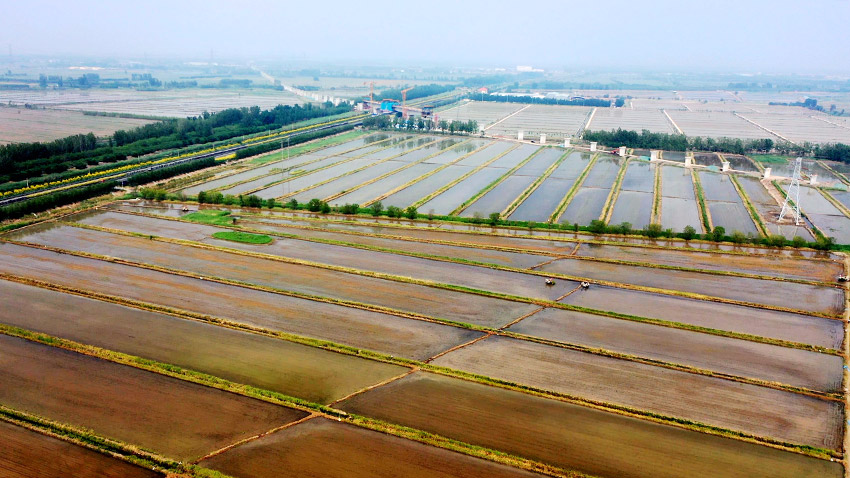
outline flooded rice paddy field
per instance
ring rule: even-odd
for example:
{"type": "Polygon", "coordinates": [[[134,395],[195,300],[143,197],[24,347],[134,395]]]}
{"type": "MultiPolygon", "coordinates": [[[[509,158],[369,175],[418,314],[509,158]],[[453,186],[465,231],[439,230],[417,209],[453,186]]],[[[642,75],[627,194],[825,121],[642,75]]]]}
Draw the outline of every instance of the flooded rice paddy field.
{"type": "Polygon", "coordinates": [[[9,305],[0,310],[0,322],[14,326],[202,372],[223,378],[319,403],[328,403],[361,389],[405,372],[406,368],[344,355],[278,339],[105,302],[14,282],[0,281],[0,290],[9,305]],[[24,315],[14,312],[28,308],[34,313],[24,315]]]}
{"type": "Polygon", "coordinates": [[[493,336],[449,353],[435,360],[434,364],[467,370],[474,373],[572,396],[577,396],[720,426],[780,440],[827,448],[839,448],[842,438],[843,407],[842,403],[769,388],[587,353],[504,337],[493,336]],[[753,409],[752,403],[760,403],[759,409],[753,409]]]}
{"type": "Polygon", "coordinates": [[[473,477],[516,478],[542,476],[535,474],[386,434],[318,417],[241,445],[209,459],[202,461],[201,465],[235,476],[267,477],[320,476],[329,478],[374,477],[390,478],[395,477],[430,478],[473,477]]]}
{"type": "Polygon", "coordinates": [[[99,434],[139,446],[178,459],[187,461],[199,458],[209,452],[243,439],[302,418],[306,413],[158,374],[10,336],[0,335],[3,357],[0,367],[0,404],[38,415],[55,421],[89,429],[99,434]]]}
{"type": "Polygon", "coordinates": [[[600,476],[613,477],[744,477],[758,475],[768,468],[773,476],[790,477],[800,476],[841,477],[844,472],[840,464],[744,442],[623,416],[576,405],[446,377],[418,372],[410,376],[364,393],[342,402],[342,409],[418,428],[469,443],[501,450],[550,464],[600,476]],[[448,403],[444,397],[453,397],[448,403]]]}
{"type": "Polygon", "coordinates": [[[138,467],[126,462],[56,438],[38,433],[14,424],[0,421],[0,442],[3,446],[0,450],[0,469],[2,476],[10,478],[19,477],[32,477],[95,476],[105,478],[156,478],[165,476],[160,473],[138,467]]]}
{"type": "MultiPolygon", "coordinates": [[[[304,203],[312,199],[324,199],[336,205],[348,203],[367,206],[378,200],[385,206],[407,207],[420,202],[447,185],[463,178],[449,189],[419,205],[419,212],[470,217],[509,212],[509,220],[547,222],[594,155],[597,160],[558,219],[560,223],[586,225],[601,217],[614,182],[623,163],[621,158],[603,153],[580,152],[558,147],[479,138],[443,138],[426,135],[379,133],[365,135],[350,141],[225,176],[215,176],[205,183],[193,185],[183,191],[188,194],[215,189],[227,194],[255,194],[263,198],[294,199],[304,203]],[[534,191],[524,194],[564,153],[568,156],[534,191]],[[528,162],[509,175],[503,175],[533,154],[528,162]],[[524,195],[523,199],[512,212],[507,208],[524,195]],[[478,198],[470,204],[461,207],[473,197],[478,198]]],[[[705,190],[705,202],[714,225],[724,227],[729,234],[736,231],[757,236],[760,232],[727,174],[716,173],[725,159],[735,171],[758,173],[759,169],[747,156],[715,153],[696,153],[694,161],[705,190]]],[[[701,230],[700,213],[690,169],[673,167],[668,164],[661,169],[661,209],[657,219],[663,227],[679,232],[689,225],[701,230]]],[[[628,222],[637,228],[646,227],[652,218],[645,210],[655,186],[655,164],[639,160],[631,160],[618,190],[626,193],[623,200],[610,205],[604,220],[613,225],[628,222]]],[[[510,120],[529,122],[516,116],[545,114],[550,109],[564,113],[565,121],[582,108],[504,105],[507,113],[520,113],[495,126],[510,131],[510,120]]],[[[817,218],[824,229],[850,243],[850,231],[845,236],[843,219],[817,218]]],[[[838,175],[818,164],[806,166],[818,174],[824,186],[843,186],[838,175]]],[[[768,197],[750,198],[763,217],[772,214],[776,201],[768,197]]],[[[663,151],[662,158],[669,161],[685,162],[685,152],[663,151]]],[[[779,231],[790,239],[796,234],[813,241],[812,234],[804,229],[790,232],[779,231]]],[[[774,175],[784,175],[790,165],[772,164],[774,175]]],[[[479,107],[473,103],[455,108],[459,111],[479,107]]],[[[769,229],[775,229],[772,220],[766,220],[769,229]]],[[[751,178],[742,174],[738,176],[742,182],[751,178]]],[[[637,149],[634,154],[650,153],[637,149]]],[[[536,135],[533,128],[525,131],[536,135]]],[[[744,186],[748,195],[752,188],[744,186]]],[[[764,196],[754,189],[754,195],[764,196]]]]}

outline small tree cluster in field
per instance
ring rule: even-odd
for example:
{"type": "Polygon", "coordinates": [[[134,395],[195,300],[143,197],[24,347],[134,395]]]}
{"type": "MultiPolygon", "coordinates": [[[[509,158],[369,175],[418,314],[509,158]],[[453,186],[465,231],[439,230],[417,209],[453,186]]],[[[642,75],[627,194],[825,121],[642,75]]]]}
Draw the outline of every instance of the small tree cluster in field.
{"type": "Polygon", "coordinates": [[[389,206],[386,213],[388,217],[393,218],[401,218],[403,214],[403,213],[402,209],[396,206],[389,206]]]}
{"type": "Polygon", "coordinates": [[[266,207],[270,209],[277,205],[276,201],[272,198],[268,200],[264,200],[258,196],[254,195],[241,195],[237,196],[229,195],[225,195],[216,191],[211,192],[201,191],[198,194],[197,201],[202,204],[211,204],[238,205],[242,207],[259,208],[266,207]]]}
{"type": "Polygon", "coordinates": [[[353,214],[357,214],[359,212],[360,208],[359,204],[349,204],[347,203],[342,206],[338,208],[340,213],[349,215],[353,214]]]}
{"type": "Polygon", "coordinates": [[[331,209],[329,205],[325,202],[320,200],[321,199],[314,198],[307,203],[307,207],[308,211],[313,212],[320,212],[324,214],[330,213],[331,209]]]}
{"type": "Polygon", "coordinates": [[[142,188],[138,191],[140,197],[147,200],[164,201],[167,197],[167,192],[163,189],[146,188],[142,188]]]}

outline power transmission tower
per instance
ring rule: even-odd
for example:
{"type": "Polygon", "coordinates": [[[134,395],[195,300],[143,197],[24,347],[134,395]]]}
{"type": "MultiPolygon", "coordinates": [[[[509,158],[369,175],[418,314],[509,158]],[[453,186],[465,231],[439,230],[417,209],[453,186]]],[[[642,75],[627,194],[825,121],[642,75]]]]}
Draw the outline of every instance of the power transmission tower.
{"type": "Polygon", "coordinates": [[[785,215],[787,213],[793,209],[795,222],[795,225],[801,225],[800,200],[799,200],[802,157],[797,157],[791,183],[787,191],[786,198],[779,216],[779,221],[781,222],[785,215]],[[793,200],[793,206],[789,203],[793,200]]]}

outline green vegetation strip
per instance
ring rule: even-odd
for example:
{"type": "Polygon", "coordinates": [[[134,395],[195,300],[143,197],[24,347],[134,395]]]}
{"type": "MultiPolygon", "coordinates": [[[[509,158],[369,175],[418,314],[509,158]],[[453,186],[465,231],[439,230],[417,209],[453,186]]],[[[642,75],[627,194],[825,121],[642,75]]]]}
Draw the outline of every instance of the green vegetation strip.
{"type": "MultiPolygon", "coordinates": [[[[365,165],[359,168],[345,172],[345,173],[319,182],[295,191],[279,196],[280,199],[290,197],[319,187],[346,176],[362,171],[366,169],[386,162],[396,158],[427,147],[435,144],[441,140],[437,139],[435,140],[388,157],[365,165]]],[[[341,163],[350,161],[366,155],[366,154],[354,157],[349,160],[333,164],[310,172],[313,173],[341,163]]],[[[419,163],[427,159],[443,152],[443,150],[439,151],[415,163],[419,163]]],[[[396,170],[397,171],[410,166],[407,165],[396,170]]],[[[393,146],[379,150],[382,151],[393,146]]],[[[250,191],[245,194],[249,194],[254,191],[250,191]]],[[[268,186],[264,186],[261,190],[268,186]]]]}
{"type": "MultiPolygon", "coordinates": [[[[31,413],[10,408],[0,404],[0,421],[4,421],[38,433],[68,442],[153,471],[173,473],[200,478],[229,478],[229,475],[195,465],[182,463],[162,456],[142,448],[98,435],[89,430],[49,420],[31,413]]],[[[17,337],[53,346],[56,338],[0,324],[0,333],[17,337]]]]}
{"type": "MultiPolygon", "coordinates": [[[[0,324],[0,333],[102,359],[154,373],[221,390],[289,408],[318,414],[324,417],[426,444],[526,470],[545,473],[551,476],[571,478],[590,478],[592,476],[559,468],[483,447],[472,445],[435,434],[355,414],[280,393],[234,382],[211,375],[169,364],[143,358],[19,328],[0,324]]],[[[196,466],[179,464],[174,468],[192,470],[198,477],[211,478],[224,478],[226,475],[196,466]]],[[[800,452],[803,448],[791,446],[787,449],[800,452]]],[[[423,364],[427,368],[436,371],[440,368],[423,364]]],[[[352,349],[353,355],[361,355],[359,349],[352,349]]],[[[1,407],[0,412],[5,414],[7,408],[1,407]]],[[[368,352],[364,355],[381,355],[368,352]]],[[[162,459],[166,464],[171,462],[162,459]]]]}
{"type": "Polygon", "coordinates": [[[630,159],[626,158],[623,162],[607,199],[604,207],[599,219],[607,224],[609,221],[615,204],[620,192],[622,184],[630,159]]]}
{"type": "Polygon", "coordinates": [[[848,208],[838,201],[822,187],[816,187],[816,188],[820,194],[834,206],[847,217],[850,217],[850,211],[848,208]]]}
{"type": "Polygon", "coordinates": [[[583,183],[590,171],[592,169],[599,157],[597,152],[591,159],[585,168],[561,201],[553,213],[550,218],[550,222],[556,223],[559,222],[561,217],[571,201],[583,183]]]}
{"type": "MultiPolygon", "coordinates": [[[[61,338],[0,324],[0,333],[60,348],[171,377],[299,410],[318,413],[330,418],[428,444],[503,463],[529,470],[543,470],[556,476],[584,476],[497,451],[475,446],[422,431],[397,425],[379,420],[348,413],[334,408],[248,385],[236,383],[211,375],[160,362],[84,344],[61,338]]],[[[787,442],[731,430],[681,418],[672,417],[643,410],[541,389],[489,377],[407,359],[401,359],[376,352],[362,350],[337,344],[300,337],[302,341],[313,342],[324,348],[335,349],[340,352],[436,373],[446,376],[580,405],[616,414],[638,418],[700,432],[737,439],[824,459],[841,458],[840,451],[787,442]]]]}
{"type": "MultiPolygon", "coordinates": [[[[429,155],[424,158],[408,163],[401,167],[380,175],[372,179],[363,182],[349,189],[341,191],[322,199],[324,202],[329,202],[337,198],[371,184],[410,168],[449,150],[457,148],[470,142],[472,139],[467,139],[449,147],[449,148],[439,150],[435,153],[429,155]]],[[[458,159],[459,160],[473,153],[469,153],[458,159]]],[[[484,147],[474,150],[475,153],[484,147]]]]}
{"type": "MultiPolygon", "coordinates": [[[[536,299],[437,282],[312,262],[280,256],[239,250],[205,244],[191,241],[154,236],[150,239],[175,244],[292,264],[301,265],[357,275],[419,285],[453,291],[572,311],[692,331],[768,344],[813,351],[833,355],[841,355],[840,351],[824,347],[704,327],[683,323],[606,311],[541,299],[536,299]]],[[[390,308],[337,299],[298,293],[233,281],[228,281],[234,284],[271,292],[352,307],[387,313],[397,316],[441,323],[473,330],[498,332],[498,330],[476,325],[396,310],[390,308]]],[[[26,243],[6,240],[7,242],[84,257],[142,267],[137,263],[120,259],[26,243]]],[[[146,235],[79,224],[68,224],[75,226],[126,236],[149,238],[146,235]]],[[[155,266],[143,266],[151,269],[193,277],[201,276],[155,266]]]]}
{"type": "Polygon", "coordinates": [[[527,197],[531,195],[555,170],[566,158],[572,150],[571,149],[565,151],[543,174],[536,178],[534,182],[521,193],[505,210],[501,212],[501,217],[507,217],[511,215],[527,197]]]}
{"type": "Polygon", "coordinates": [[[224,231],[220,232],[217,232],[212,235],[213,238],[251,244],[268,244],[272,242],[272,238],[268,235],[262,234],[247,233],[239,231],[224,231]]]}
{"type": "MultiPolygon", "coordinates": [[[[446,184],[412,204],[412,207],[417,208],[456,185],[467,178],[488,166],[512,150],[518,148],[518,145],[510,149],[491,158],[487,161],[446,184]]],[[[494,142],[485,144],[485,145],[465,155],[453,163],[455,163],[489,147],[496,143],[494,142]]]]}
{"type": "Polygon", "coordinates": [[[458,215],[470,205],[476,201],[481,197],[493,189],[531,160],[537,155],[546,149],[542,147],[533,152],[533,153],[498,178],[482,189],[470,198],[465,201],[453,211],[448,214],[451,216],[458,215]]]}
{"type": "Polygon", "coordinates": [[[770,233],[765,224],[761,216],[753,204],[738,180],[735,174],[729,174],[732,183],[745,204],[750,215],[762,235],[768,237],[770,233]]]}
{"type": "Polygon", "coordinates": [[[701,222],[703,233],[708,233],[713,230],[712,223],[709,211],[705,203],[704,194],[699,176],[695,169],[690,168],[690,173],[693,180],[694,189],[701,215],[701,222]]]}
{"type": "Polygon", "coordinates": [[[229,211],[210,209],[199,209],[201,210],[184,215],[183,218],[191,222],[219,226],[228,226],[232,224],[234,219],[230,216],[231,212],[229,211]]]}
{"type": "Polygon", "coordinates": [[[661,205],[662,189],[661,191],[662,184],[661,165],[657,164],[655,167],[654,188],[653,195],[653,208],[650,222],[653,224],[661,224],[661,205]]]}

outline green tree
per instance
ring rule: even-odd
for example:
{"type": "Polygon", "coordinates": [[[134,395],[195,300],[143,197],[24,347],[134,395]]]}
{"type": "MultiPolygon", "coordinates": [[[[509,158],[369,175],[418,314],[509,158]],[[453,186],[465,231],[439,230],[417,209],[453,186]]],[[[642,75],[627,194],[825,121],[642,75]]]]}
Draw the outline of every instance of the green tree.
{"type": "Polygon", "coordinates": [[[796,236],[791,240],[791,245],[795,248],[799,248],[806,247],[807,243],[805,239],[800,236],[796,236]]]}
{"type": "Polygon", "coordinates": [[[501,221],[501,216],[499,212],[494,212],[489,215],[490,223],[493,226],[497,226],[501,221]]]}
{"type": "Polygon", "coordinates": [[[724,237],[726,232],[724,227],[720,226],[715,226],[711,234],[711,239],[716,242],[721,242],[724,237]]]}
{"type": "Polygon", "coordinates": [[[298,201],[295,198],[291,199],[286,203],[285,207],[289,209],[298,209],[299,205],[298,201]]]}
{"type": "Polygon", "coordinates": [[[318,212],[322,210],[322,202],[320,199],[314,198],[309,201],[307,205],[308,210],[312,212],[318,212]]]}
{"type": "Polygon", "coordinates": [[[644,235],[651,238],[656,238],[661,236],[663,231],[661,225],[656,223],[657,224],[651,224],[647,225],[644,229],[644,235]]]}
{"type": "Polygon", "coordinates": [[[387,209],[387,216],[391,218],[398,218],[402,217],[402,210],[399,208],[395,206],[389,206],[387,209]]]}
{"type": "Polygon", "coordinates": [[[696,232],[695,228],[689,225],[685,227],[683,231],[679,236],[687,241],[691,240],[695,238],[697,233],[696,232]]]}
{"type": "Polygon", "coordinates": [[[418,212],[416,208],[412,206],[408,206],[405,210],[404,214],[407,218],[412,220],[417,218],[418,216],[418,212]]]}
{"type": "Polygon", "coordinates": [[[741,244],[747,241],[747,238],[745,234],[739,231],[733,231],[732,235],[730,237],[731,241],[736,244],[741,244]]]}
{"type": "Polygon", "coordinates": [[[596,220],[592,220],[588,228],[589,231],[595,234],[601,234],[606,232],[607,228],[606,224],[602,221],[597,219],[596,220]]]}
{"type": "Polygon", "coordinates": [[[331,212],[331,208],[329,204],[325,202],[320,202],[320,210],[322,214],[327,214],[331,212]]]}
{"type": "Polygon", "coordinates": [[[197,199],[198,203],[204,204],[203,203],[207,202],[207,195],[206,191],[199,191],[197,199]]]}
{"type": "Polygon", "coordinates": [[[373,217],[374,216],[380,216],[383,211],[383,205],[381,201],[376,201],[376,202],[372,204],[371,209],[373,217]]]}

